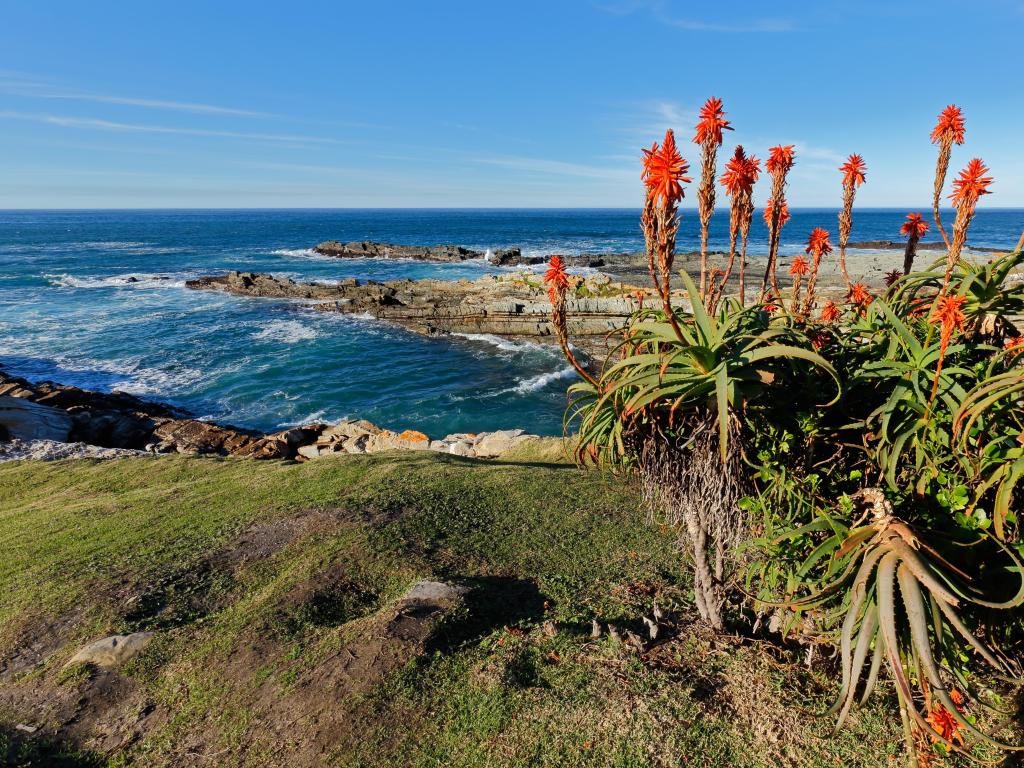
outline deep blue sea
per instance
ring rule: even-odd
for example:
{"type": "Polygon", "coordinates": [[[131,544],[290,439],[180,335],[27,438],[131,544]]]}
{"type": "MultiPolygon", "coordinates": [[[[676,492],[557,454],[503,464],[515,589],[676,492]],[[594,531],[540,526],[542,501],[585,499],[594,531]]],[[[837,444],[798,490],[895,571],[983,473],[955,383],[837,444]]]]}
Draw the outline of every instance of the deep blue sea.
{"type": "MultiPolygon", "coordinates": [[[[185,289],[185,279],[232,269],[270,272],[303,280],[434,278],[473,278],[497,270],[482,261],[453,265],[323,258],[308,250],[323,239],[370,240],[411,244],[458,244],[483,250],[517,245],[530,254],[636,251],[642,248],[636,210],[429,210],[95,211],[0,211],[0,363],[9,373],[103,390],[120,390],[177,404],[204,418],[267,430],[309,421],[359,417],[395,429],[416,428],[436,437],[453,432],[519,427],[541,434],[560,434],[570,374],[554,348],[487,337],[425,338],[379,321],[305,310],[295,302],[237,297],[185,289]]],[[[982,210],[968,240],[978,246],[1012,248],[1024,227],[1024,210],[982,210]]],[[[856,210],[852,240],[896,239],[905,211],[856,210]]],[[[821,225],[835,232],[836,210],[796,210],[784,232],[783,253],[795,253],[812,227],[821,225]]],[[[680,248],[697,248],[695,213],[685,212],[680,248]]],[[[728,215],[719,214],[712,223],[712,246],[724,250],[728,215]]],[[[766,251],[766,234],[758,214],[751,237],[754,258],[766,251]]]]}

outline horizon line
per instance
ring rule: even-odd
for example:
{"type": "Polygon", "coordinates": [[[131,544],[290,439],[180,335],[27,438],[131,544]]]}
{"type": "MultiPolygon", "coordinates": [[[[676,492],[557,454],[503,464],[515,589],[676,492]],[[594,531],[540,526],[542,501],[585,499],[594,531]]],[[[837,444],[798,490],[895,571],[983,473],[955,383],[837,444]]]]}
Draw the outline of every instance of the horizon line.
{"type": "MultiPolygon", "coordinates": [[[[165,206],[130,207],[114,206],[82,207],[0,207],[0,213],[25,212],[80,212],[123,211],[127,212],[168,211],[208,212],[223,211],[627,211],[632,212],[641,211],[642,207],[624,206],[211,206],[199,207],[165,206]]],[[[889,206],[860,206],[855,211],[932,211],[932,206],[893,205],[889,206]]],[[[978,212],[991,211],[1024,211],[1024,203],[1017,205],[979,207],[978,212]]],[[[824,206],[805,205],[789,207],[793,211],[823,210],[840,211],[842,206],[824,206]]],[[[727,206],[716,208],[715,213],[730,211],[727,206]]],[[[686,212],[697,212],[697,207],[679,209],[686,212]]],[[[940,207],[940,211],[955,211],[950,207],[940,207]]],[[[763,210],[763,206],[758,206],[755,210],[763,210]]]]}

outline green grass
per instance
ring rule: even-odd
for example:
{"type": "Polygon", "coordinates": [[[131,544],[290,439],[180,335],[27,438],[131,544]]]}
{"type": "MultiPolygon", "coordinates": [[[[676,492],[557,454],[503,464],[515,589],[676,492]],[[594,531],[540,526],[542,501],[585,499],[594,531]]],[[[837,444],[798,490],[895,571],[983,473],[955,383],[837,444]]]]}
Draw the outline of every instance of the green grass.
{"type": "Polygon", "coordinates": [[[133,687],[133,706],[145,702],[162,714],[137,740],[105,755],[67,758],[69,765],[177,765],[202,754],[204,765],[289,765],[289,755],[321,737],[324,763],[349,766],[694,765],[723,766],[878,766],[899,752],[897,726],[877,706],[863,711],[837,739],[824,739],[832,724],[809,716],[806,708],[824,709],[834,689],[827,674],[812,673],[758,646],[723,642],[684,624],[678,637],[643,659],[607,638],[589,639],[592,617],[640,632],[653,595],[685,616],[688,600],[674,536],[644,521],[636,492],[628,483],[559,464],[560,444],[553,440],[505,462],[481,462],[422,453],[326,458],[303,464],[181,458],[0,464],[0,661],[44,632],[50,643],[41,662],[0,687],[0,763],[47,765],[61,749],[23,739],[11,730],[26,709],[15,710],[18,695],[71,699],[90,684],[80,671],[60,672],[64,662],[82,643],[115,632],[155,629],[156,641],[124,670],[133,687]],[[458,581],[474,588],[463,610],[448,618],[432,648],[367,691],[349,694],[316,685],[381,607],[424,576],[458,581]],[[256,531],[312,514],[312,522],[259,556],[225,566],[224,558],[256,531]],[[270,710],[296,718],[283,737],[263,721],[270,710]],[[541,627],[549,619],[559,628],[553,636],[541,627]]]}

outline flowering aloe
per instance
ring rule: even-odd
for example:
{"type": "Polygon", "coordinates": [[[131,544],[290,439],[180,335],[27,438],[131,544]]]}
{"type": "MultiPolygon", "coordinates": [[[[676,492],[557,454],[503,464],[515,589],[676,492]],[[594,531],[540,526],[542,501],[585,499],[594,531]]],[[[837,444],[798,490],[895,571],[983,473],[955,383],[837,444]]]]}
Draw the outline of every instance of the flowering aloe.
{"type": "Polygon", "coordinates": [[[903,275],[908,275],[911,271],[916,253],[916,246],[919,241],[929,229],[929,225],[920,213],[908,213],[900,231],[901,235],[907,238],[907,244],[904,257],[903,275]]]}
{"type": "Polygon", "coordinates": [[[848,302],[854,307],[859,315],[864,315],[868,306],[873,302],[874,298],[863,283],[855,283],[850,286],[847,297],[848,302]]]}
{"type": "Polygon", "coordinates": [[[552,311],[552,324],[564,356],[581,377],[590,382],[596,386],[596,382],[577,360],[570,347],[567,323],[566,302],[566,295],[570,287],[570,281],[565,269],[564,260],[558,255],[553,255],[550,260],[544,278],[552,311]]]}
{"type": "Polygon", "coordinates": [[[822,322],[829,324],[836,322],[841,317],[841,310],[833,301],[829,300],[824,305],[822,308],[821,317],[822,322]]]}
{"type": "Polygon", "coordinates": [[[697,193],[698,213],[701,225],[700,288],[703,297],[709,289],[707,282],[707,247],[709,223],[714,210],[715,198],[715,182],[717,151],[723,140],[723,130],[732,130],[729,121],[723,119],[725,115],[721,99],[709,98],[700,110],[694,142],[702,147],[702,157],[701,180],[697,193]]]}
{"type": "Polygon", "coordinates": [[[971,160],[953,183],[954,190],[950,197],[956,212],[953,229],[953,236],[948,253],[946,274],[944,284],[948,283],[954,264],[959,260],[962,249],[966,242],[967,232],[975,214],[978,201],[981,196],[990,193],[988,188],[994,180],[988,174],[989,170],[980,159],[975,158],[971,160]]]}
{"type": "Polygon", "coordinates": [[[803,308],[802,313],[805,317],[810,314],[815,297],[815,288],[822,257],[831,253],[833,249],[830,240],[830,232],[818,226],[811,232],[805,252],[813,257],[813,263],[808,284],[807,294],[803,308]]]}
{"type": "Polygon", "coordinates": [[[939,204],[949,166],[953,144],[963,145],[965,135],[965,121],[960,108],[951,104],[940,113],[937,123],[930,136],[931,142],[939,146],[939,152],[936,169],[933,192],[933,213],[936,224],[947,248],[951,246],[950,241],[942,224],[939,211],[939,204]]]}
{"type": "Polygon", "coordinates": [[[736,254],[737,234],[742,237],[739,278],[739,300],[741,304],[745,303],[745,281],[746,253],[750,227],[754,211],[752,192],[760,173],[760,161],[755,157],[746,155],[742,146],[737,146],[734,155],[728,162],[721,178],[721,183],[731,200],[730,215],[730,251],[728,265],[722,278],[719,291],[724,292],[726,284],[732,271],[736,254]]]}
{"type": "Polygon", "coordinates": [[[839,217],[840,267],[848,290],[851,284],[846,265],[846,249],[852,227],[852,210],[856,190],[866,179],[866,166],[862,157],[858,154],[851,154],[843,165],[838,169],[842,172],[843,204],[839,217]]]}
{"type": "Polygon", "coordinates": [[[793,277],[793,292],[790,311],[794,314],[798,313],[800,306],[800,292],[804,276],[810,272],[810,262],[804,257],[798,256],[794,258],[789,270],[789,274],[793,277]]]}
{"type": "Polygon", "coordinates": [[[775,275],[781,229],[788,215],[784,193],[788,173],[793,167],[795,160],[794,145],[779,145],[769,149],[769,158],[766,164],[766,170],[772,179],[771,194],[765,216],[769,232],[769,254],[761,290],[762,296],[766,295],[769,283],[777,296],[778,290],[775,275]]]}
{"type": "Polygon", "coordinates": [[[940,345],[929,405],[933,402],[937,393],[943,362],[954,332],[963,330],[966,317],[962,309],[967,300],[966,296],[944,295],[939,298],[936,308],[929,319],[931,323],[940,325],[940,345]]]}
{"type": "Polygon", "coordinates": [[[680,333],[670,299],[672,270],[675,254],[675,241],[679,226],[678,203],[684,196],[682,184],[692,181],[687,175],[689,164],[678,152],[673,131],[668,129],[661,147],[655,143],[649,150],[644,148],[642,178],[646,186],[645,204],[641,216],[641,227],[644,234],[650,276],[658,292],[669,323],[680,333]]]}

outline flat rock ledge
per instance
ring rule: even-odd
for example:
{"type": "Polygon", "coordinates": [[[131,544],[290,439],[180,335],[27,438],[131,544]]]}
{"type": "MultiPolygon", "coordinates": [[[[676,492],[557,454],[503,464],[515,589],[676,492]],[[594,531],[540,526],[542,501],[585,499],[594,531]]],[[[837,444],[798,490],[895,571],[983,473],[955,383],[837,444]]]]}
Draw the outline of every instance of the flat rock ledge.
{"type": "Polygon", "coordinates": [[[334,424],[314,423],[269,433],[201,421],[180,410],[164,404],[142,400],[126,393],[101,393],[49,382],[34,383],[0,372],[0,456],[0,460],[28,459],[107,458],[135,455],[171,453],[306,461],[335,453],[366,454],[397,450],[430,451],[471,458],[497,458],[518,448],[526,442],[538,438],[519,429],[479,433],[457,433],[437,440],[413,429],[399,432],[381,428],[365,420],[347,419],[334,424]],[[45,430],[49,439],[38,439],[45,430]]]}
{"type": "MultiPolygon", "coordinates": [[[[311,308],[320,311],[363,315],[393,322],[415,332],[426,334],[487,334],[508,337],[533,337],[541,341],[554,341],[549,302],[540,274],[527,272],[502,275],[488,275],[475,280],[448,281],[432,279],[379,282],[348,279],[332,284],[312,282],[302,283],[269,274],[233,271],[223,275],[208,276],[186,282],[188,289],[215,290],[248,297],[306,300],[311,308]]],[[[614,281],[605,274],[597,273],[579,278],[567,302],[569,331],[575,341],[588,350],[595,349],[606,341],[608,333],[621,327],[638,307],[637,287],[614,281]]]]}

